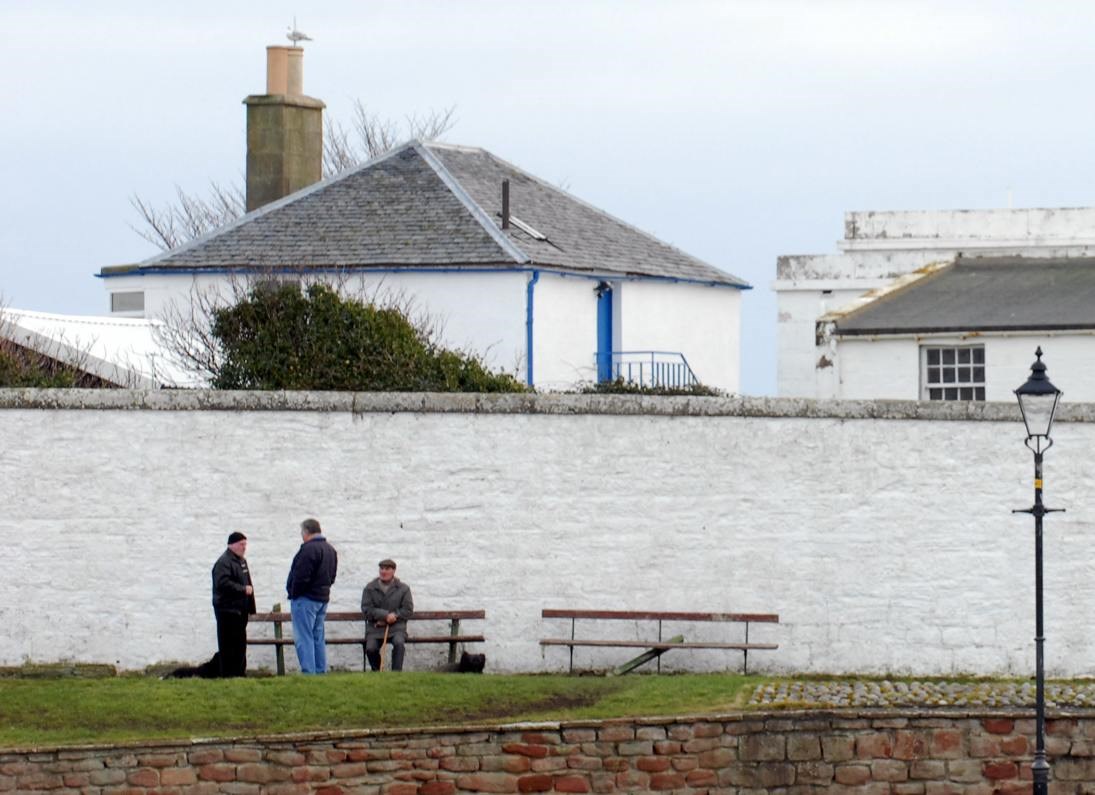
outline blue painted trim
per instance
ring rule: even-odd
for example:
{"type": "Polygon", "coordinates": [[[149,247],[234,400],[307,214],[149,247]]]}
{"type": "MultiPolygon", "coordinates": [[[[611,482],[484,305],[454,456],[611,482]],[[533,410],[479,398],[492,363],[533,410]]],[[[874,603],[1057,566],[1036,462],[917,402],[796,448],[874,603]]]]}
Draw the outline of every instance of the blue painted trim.
{"type": "Polygon", "coordinates": [[[541,273],[537,270],[532,270],[532,276],[527,285],[526,292],[526,350],[527,372],[526,381],[528,386],[532,387],[534,383],[533,354],[534,332],[534,289],[539,279],[541,273]]]}
{"type": "Polygon", "coordinates": [[[604,290],[600,291],[597,297],[597,380],[602,383],[612,380],[613,320],[613,289],[608,285],[604,290]]]}
{"type": "Polygon", "coordinates": [[[482,266],[458,267],[439,266],[435,267],[365,267],[353,268],[279,267],[187,268],[150,266],[146,267],[136,267],[132,270],[109,273],[97,273],[94,277],[103,279],[150,275],[182,275],[186,276],[259,273],[264,274],[320,274],[335,273],[339,274],[396,273],[546,273],[564,278],[576,278],[598,281],[649,281],[692,284],[741,290],[752,290],[752,285],[739,285],[711,282],[706,280],[637,274],[601,273],[580,273],[565,271],[545,270],[541,267],[515,266],[490,267],[482,266]]]}

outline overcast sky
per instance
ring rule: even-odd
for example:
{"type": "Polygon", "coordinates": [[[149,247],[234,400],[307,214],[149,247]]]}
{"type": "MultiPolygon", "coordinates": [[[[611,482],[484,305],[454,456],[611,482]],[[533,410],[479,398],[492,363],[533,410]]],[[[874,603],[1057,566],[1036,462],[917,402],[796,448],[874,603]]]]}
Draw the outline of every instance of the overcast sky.
{"type": "Polygon", "coordinates": [[[303,5],[286,1],[157,3],[98,0],[94,3],[0,0],[4,178],[0,199],[0,293],[8,306],[66,313],[106,314],[106,292],[96,274],[102,266],[140,261],[157,250],[134,233],[133,193],[155,204],[168,203],[176,185],[201,194],[210,180],[243,181],[246,94],[265,92],[265,45],[281,43],[292,19],[315,40],[305,44],[304,92],[325,101],[333,117],[349,122],[356,98],[384,118],[455,106],[457,122],[446,141],[482,147],[754,285],[744,297],[743,392],[774,394],[776,313],[772,284],[777,255],[834,252],[847,210],[977,208],[1013,206],[1090,206],[1095,188],[1094,3],[846,0],[360,0],[303,5]]]}

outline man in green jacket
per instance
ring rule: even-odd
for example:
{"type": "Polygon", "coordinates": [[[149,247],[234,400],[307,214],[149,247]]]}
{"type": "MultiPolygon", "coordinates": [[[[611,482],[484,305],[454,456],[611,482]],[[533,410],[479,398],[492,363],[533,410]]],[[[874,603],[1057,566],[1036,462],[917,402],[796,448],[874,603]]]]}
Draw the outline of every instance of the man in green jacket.
{"type": "Polygon", "coordinates": [[[380,668],[381,657],[380,651],[385,635],[392,648],[390,671],[401,671],[404,658],[407,620],[414,613],[413,601],[410,587],[395,577],[396,563],[389,558],[379,562],[379,576],[366,585],[362,593],[361,608],[366,624],[366,654],[371,670],[376,671],[380,668]]]}

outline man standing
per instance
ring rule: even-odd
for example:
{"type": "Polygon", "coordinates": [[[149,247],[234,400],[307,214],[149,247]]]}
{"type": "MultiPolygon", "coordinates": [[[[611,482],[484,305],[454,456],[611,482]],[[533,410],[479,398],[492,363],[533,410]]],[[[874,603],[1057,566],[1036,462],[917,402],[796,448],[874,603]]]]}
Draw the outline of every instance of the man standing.
{"type": "Polygon", "coordinates": [[[337,567],[337,552],[323,537],[320,525],[316,519],[308,518],[301,523],[302,545],[293,560],[286,587],[290,604],[295,647],[301,672],[307,674],[321,674],[327,671],[325,644],[325,618],[330,596],[330,589],[336,579],[337,567]]]}
{"type": "Polygon", "coordinates": [[[220,672],[221,677],[245,677],[246,665],[246,628],[249,615],[257,612],[252,583],[245,555],[247,544],[246,536],[239,532],[232,532],[228,537],[226,550],[217,560],[212,570],[212,601],[216,619],[220,672]]]}
{"type": "Polygon", "coordinates": [[[404,658],[407,620],[413,613],[413,601],[410,587],[395,577],[396,563],[389,558],[379,562],[379,575],[363,589],[361,607],[366,623],[366,654],[371,670],[376,671],[380,668],[380,648],[387,634],[387,642],[392,645],[390,671],[401,671],[404,658]]]}

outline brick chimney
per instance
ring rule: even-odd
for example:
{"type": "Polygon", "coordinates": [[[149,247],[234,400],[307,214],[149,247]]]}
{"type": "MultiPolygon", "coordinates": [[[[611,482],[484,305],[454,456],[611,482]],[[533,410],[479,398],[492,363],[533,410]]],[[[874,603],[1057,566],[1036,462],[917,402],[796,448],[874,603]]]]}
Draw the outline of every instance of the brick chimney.
{"type": "Polygon", "coordinates": [[[302,63],[303,48],[275,45],[267,47],[267,79],[266,94],[249,96],[244,100],[247,110],[246,206],[249,212],[322,179],[322,113],[325,106],[322,101],[303,95],[302,63]]]}

